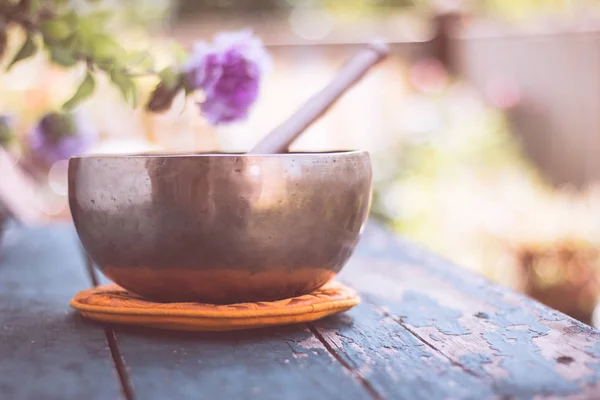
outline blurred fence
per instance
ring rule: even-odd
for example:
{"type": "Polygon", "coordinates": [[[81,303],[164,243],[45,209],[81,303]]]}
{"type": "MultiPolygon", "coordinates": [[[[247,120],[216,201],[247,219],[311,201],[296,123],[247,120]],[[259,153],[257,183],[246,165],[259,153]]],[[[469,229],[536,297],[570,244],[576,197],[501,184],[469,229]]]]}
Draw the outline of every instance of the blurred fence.
{"type": "Polygon", "coordinates": [[[462,74],[479,89],[491,96],[498,95],[513,98],[505,101],[514,102],[507,110],[514,127],[515,132],[521,136],[530,155],[548,176],[556,183],[571,183],[581,185],[600,180],[600,32],[594,30],[579,32],[567,31],[536,34],[496,33],[491,35],[473,34],[457,39],[456,48],[462,74]]]}
{"type": "Polygon", "coordinates": [[[245,149],[292,112],[307,98],[326,84],[342,61],[351,55],[366,32],[391,38],[393,57],[381,67],[378,73],[371,74],[351,92],[321,121],[311,128],[295,147],[300,149],[363,148],[373,151],[387,146],[404,132],[411,117],[406,103],[410,89],[409,67],[411,63],[425,57],[435,57],[472,86],[493,106],[505,109],[516,133],[522,140],[529,155],[551,181],[557,184],[570,183],[580,186],[600,179],[600,77],[600,29],[575,30],[554,28],[541,32],[518,32],[513,29],[495,30],[475,28],[456,30],[457,16],[437,17],[419,38],[409,38],[396,25],[409,22],[394,16],[381,16],[378,25],[357,25],[354,32],[333,33],[324,39],[306,40],[293,35],[286,21],[262,15],[253,19],[248,17],[226,20],[183,22],[177,25],[174,34],[178,40],[190,44],[192,38],[209,36],[218,29],[236,29],[249,26],[264,38],[274,57],[275,70],[264,90],[265,95],[248,125],[241,128],[249,132],[240,141],[240,136],[222,133],[222,144],[245,149]]]}

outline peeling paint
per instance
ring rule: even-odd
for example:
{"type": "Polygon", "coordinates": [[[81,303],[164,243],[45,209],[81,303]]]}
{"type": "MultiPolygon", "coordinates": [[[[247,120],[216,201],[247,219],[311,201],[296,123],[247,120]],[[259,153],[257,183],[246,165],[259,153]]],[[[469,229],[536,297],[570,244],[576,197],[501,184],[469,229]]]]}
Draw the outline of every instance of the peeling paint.
{"type": "Polygon", "coordinates": [[[365,304],[350,311],[355,323],[351,326],[339,324],[333,319],[319,321],[314,324],[326,340],[334,335],[344,345],[339,350],[344,353],[344,359],[352,359],[358,370],[384,398],[413,399],[442,399],[446,398],[463,399],[484,399],[494,397],[491,385],[454,364],[419,340],[397,322],[380,314],[380,310],[370,308],[365,304]]]}
{"type": "Polygon", "coordinates": [[[297,346],[307,350],[313,350],[322,348],[322,344],[320,342],[315,336],[311,335],[305,339],[295,342],[297,346]]]}
{"type": "Polygon", "coordinates": [[[538,318],[530,313],[525,309],[521,307],[511,307],[509,308],[505,308],[488,316],[487,321],[496,325],[502,328],[514,327],[520,325],[526,326],[530,332],[540,335],[546,335],[551,329],[547,326],[539,322],[538,318]]]}
{"type": "Polygon", "coordinates": [[[509,377],[495,382],[494,386],[499,394],[513,397],[517,399],[527,399],[539,394],[569,395],[579,392],[579,384],[566,380],[554,370],[554,362],[545,358],[541,355],[538,347],[532,343],[532,338],[540,334],[527,330],[521,330],[511,331],[503,328],[497,331],[482,333],[484,338],[495,351],[495,355],[503,357],[499,365],[509,373],[509,377]],[[506,341],[507,337],[515,340],[514,342],[506,341]]]}
{"type": "Polygon", "coordinates": [[[485,354],[475,353],[462,354],[459,359],[459,363],[466,368],[480,376],[487,375],[487,371],[483,368],[484,364],[490,364],[494,362],[490,357],[485,354]]]}
{"type": "Polygon", "coordinates": [[[460,324],[459,319],[462,315],[462,311],[442,306],[435,300],[430,297],[419,292],[411,291],[405,291],[402,301],[402,313],[401,317],[402,321],[416,327],[434,326],[441,332],[448,335],[461,335],[470,334],[471,332],[460,324]]]}
{"type": "MultiPolygon", "coordinates": [[[[600,360],[600,332],[511,290],[494,285],[483,278],[459,269],[444,260],[401,240],[390,241],[386,248],[372,251],[364,246],[357,251],[371,262],[385,262],[369,273],[399,283],[396,292],[381,298],[375,287],[367,292],[373,304],[381,304],[392,315],[427,341],[435,352],[441,352],[459,365],[485,380],[489,380],[495,396],[529,399],[538,395],[561,396],[583,393],[587,384],[600,382],[600,362],[586,362],[593,375],[570,375],[567,379],[558,373],[560,363],[555,357],[545,357],[539,346],[557,346],[564,349],[566,344],[561,341],[576,336],[591,341],[585,352],[600,360]],[[421,282],[421,276],[416,277],[412,270],[418,270],[442,282],[443,293],[436,292],[434,300],[425,289],[415,289],[415,282],[421,282]],[[539,342],[533,339],[546,337],[554,329],[549,326],[553,321],[568,321],[574,325],[564,336],[555,337],[539,342]],[[464,353],[465,349],[473,349],[473,345],[466,345],[470,340],[483,340],[489,347],[484,345],[481,352],[464,353]],[[437,329],[440,333],[430,332],[431,328],[437,329]],[[455,339],[443,337],[451,334],[455,339]],[[448,302],[444,302],[444,296],[448,298],[448,302]]],[[[420,354],[421,363],[429,363],[439,358],[431,357],[424,361],[424,355],[420,354]]],[[[573,341],[571,346],[577,346],[583,351],[580,341],[573,341]]],[[[451,391],[453,397],[462,398],[451,391]]],[[[563,363],[569,362],[567,358],[562,358],[563,363]]],[[[486,398],[474,396],[469,398],[486,398]]]]}

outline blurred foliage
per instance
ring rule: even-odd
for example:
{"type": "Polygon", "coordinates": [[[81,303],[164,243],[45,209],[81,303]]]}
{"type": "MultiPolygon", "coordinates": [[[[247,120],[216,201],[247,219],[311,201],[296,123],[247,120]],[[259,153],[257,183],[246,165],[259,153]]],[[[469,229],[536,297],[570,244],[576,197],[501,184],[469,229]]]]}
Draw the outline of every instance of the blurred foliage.
{"type": "Polygon", "coordinates": [[[258,11],[267,12],[285,12],[297,7],[320,8],[329,10],[337,14],[360,14],[365,15],[390,12],[390,8],[409,13],[414,12],[433,11],[443,9],[445,4],[452,7],[459,6],[466,11],[497,18],[520,19],[542,14],[549,14],[564,15],[577,11],[588,12],[592,10],[600,12],[600,4],[595,0],[579,0],[575,1],[555,0],[480,0],[456,2],[447,2],[435,0],[207,0],[203,1],[189,0],[179,0],[177,10],[178,17],[184,18],[207,12],[238,14],[244,12],[258,11]]]}
{"type": "Polygon", "coordinates": [[[491,17],[518,20],[541,16],[553,16],[568,17],[575,12],[584,15],[591,12],[600,12],[600,3],[595,0],[579,0],[575,1],[555,0],[477,0],[469,3],[470,9],[477,14],[483,14],[491,17]]]}
{"type": "Polygon", "coordinates": [[[187,0],[178,0],[178,14],[182,16],[198,13],[209,12],[225,12],[238,13],[244,11],[287,11],[295,7],[319,7],[332,9],[353,10],[381,10],[393,7],[396,8],[403,8],[414,7],[420,2],[417,0],[346,0],[342,1],[338,0],[209,0],[205,1],[187,0]]]}
{"type": "Polygon", "coordinates": [[[502,110],[492,108],[474,92],[459,83],[452,83],[443,91],[433,95],[413,94],[412,100],[405,105],[415,121],[410,123],[396,145],[373,157],[375,175],[373,205],[373,215],[398,232],[461,265],[522,291],[577,318],[589,318],[590,304],[595,304],[598,293],[598,276],[600,241],[600,186],[591,186],[582,191],[566,187],[556,188],[547,183],[523,151],[517,138],[511,132],[511,127],[502,110]],[[569,265],[562,263],[562,254],[568,254],[569,265]],[[548,301],[558,292],[562,298],[548,301]]]}
{"type": "Polygon", "coordinates": [[[135,108],[138,103],[135,77],[151,75],[160,76],[160,72],[155,70],[155,61],[153,55],[147,50],[126,49],[116,35],[124,30],[125,23],[129,29],[149,23],[166,14],[167,7],[145,7],[143,12],[133,12],[134,6],[142,4],[153,4],[146,2],[127,2],[121,7],[118,2],[98,1],[71,2],[64,0],[28,0],[12,1],[4,0],[0,5],[0,57],[4,59],[7,72],[24,60],[34,57],[38,53],[44,51],[49,61],[55,65],[65,69],[83,66],[87,70],[74,94],[62,105],[65,111],[72,109],[92,95],[96,87],[97,74],[104,74],[120,92],[125,100],[135,108]],[[11,29],[17,29],[21,31],[22,40],[19,48],[13,55],[5,54],[11,29]]]}
{"type": "Polygon", "coordinates": [[[434,190],[440,182],[469,174],[484,179],[502,172],[516,172],[525,179],[540,185],[544,182],[522,152],[517,139],[512,134],[502,111],[489,107],[471,91],[457,84],[455,87],[438,96],[415,94],[412,101],[415,114],[420,114],[420,118],[435,122],[429,126],[401,137],[398,143],[387,151],[378,155],[377,160],[379,174],[374,199],[374,207],[381,216],[391,222],[400,230],[411,230],[431,219],[431,214],[424,202],[421,207],[417,204],[403,211],[402,206],[398,207],[394,204],[386,205],[386,197],[389,191],[393,191],[404,185],[416,185],[422,190],[434,190]]]}

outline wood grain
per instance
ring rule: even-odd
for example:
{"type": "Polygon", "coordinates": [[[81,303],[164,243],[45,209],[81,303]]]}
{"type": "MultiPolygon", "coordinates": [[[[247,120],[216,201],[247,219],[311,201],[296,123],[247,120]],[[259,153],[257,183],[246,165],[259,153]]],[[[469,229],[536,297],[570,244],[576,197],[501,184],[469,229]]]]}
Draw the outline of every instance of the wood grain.
{"type": "MultiPolygon", "coordinates": [[[[396,239],[377,226],[371,226],[357,253],[341,275],[342,280],[357,289],[366,303],[407,330],[418,340],[468,374],[490,384],[492,397],[527,399],[537,396],[570,396],[574,398],[598,398],[600,394],[600,332],[569,317],[519,294],[493,284],[482,278],[471,274],[409,243],[396,239]]],[[[420,368],[417,362],[413,368],[420,368]]]]}
{"type": "Polygon", "coordinates": [[[319,340],[306,327],[294,325],[275,329],[208,334],[179,333],[127,328],[115,328],[117,340],[132,380],[135,392],[141,399],[200,399],[371,399],[370,391],[336,360],[319,340]]]}
{"type": "Polygon", "coordinates": [[[411,244],[396,239],[373,223],[367,231],[355,255],[339,278],[360,290],[364,304],[345,314],[302,326],[293,326],[270,330],[213,335],[175,334],[116,328],[117,338],[136,390],[142,397],[158,398],[172,392],[179,398],[194,398],[194,387],[201,387],[208,393],[227,398],[324,398],[427,399],[438,398],[471,399],[503,398],[526,399],[541,397],[598,398],[597,384],[600,374],[598,332],[540,304],[457,268],[411,244]]]}
{"type": "Polygon", "coordinates": [[[396,239],[377,225],[370,224],[354,256],[339,278],[360,291],[364,303],[349,312],[309,324],[258,330],[210,334],[169,332],[137,328],[105,327],[111,351],[105,341],[102,327],[84,321],[66,308],[70,297],[87,284],[88,269],[82,261],[72,227],[58,226],[45,229],[10,229],[0,252],[0,385],[2,398],[21,399],[117,398],[122,391],[110,355],[116,363],[128,399],[201,398],[326,399],[530,399],[547,398],[600,399],[600,332],[536,302],[457,268],[409,243],[396,239]]]}
{"type": "Polygon", "coordinates": [[[313,329],[341,360],[370,385],[380,398],[389,399],[442,399],[446,398],[463,399],[482,399],[494,397],[491,380],[482,378],[450,360],[438,351],[420,340],[381,310],[369,304],[363,304],[341,316],[330,318],[313,323],[313,329]]]}
{"type": "Polygon", "coordinates": [[[71,226],[53,226],[49,228],[11,228],[4,235],[0,249],[0,399],[116,399],[121,397],[119,384],[112,364],[111,355],[105,340],[103,329],[86,321],[73,312],[68,305],[69,300],[77,291],[90,286],[78,248],[77,238],[71,226]]]}

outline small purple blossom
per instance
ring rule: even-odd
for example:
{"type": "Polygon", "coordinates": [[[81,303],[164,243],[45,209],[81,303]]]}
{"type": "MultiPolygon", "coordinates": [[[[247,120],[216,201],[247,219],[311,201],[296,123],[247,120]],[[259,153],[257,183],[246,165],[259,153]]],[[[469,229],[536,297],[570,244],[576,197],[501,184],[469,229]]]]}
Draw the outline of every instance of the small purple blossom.
{"type": "Polygon", "coordinates": [[[82,155],[95,141],[97,137],[97,133],[93,126],[80,114],[68,114],[50,113],[45,115],[33,129],[28,138],[28,147],[33,157],[37,160],[49,166],[58,161],[67,159],[73,156],[82,155]]]}
{"type": "Polygon", "coordinates": [[[227,123],[245,119],[251,106],[257,98],[259,93],[261,78],[270,65],[270,58],[260,40],[252,35],[250,31],[223,33],[217,35],[212,45],[202,42],[196,43],[189,60],[184,67],[184,71],[187,86],[192,89],[202,89],[206,99],[199,104],[201,111],[210,123],[216,124],[227,123]]]}

